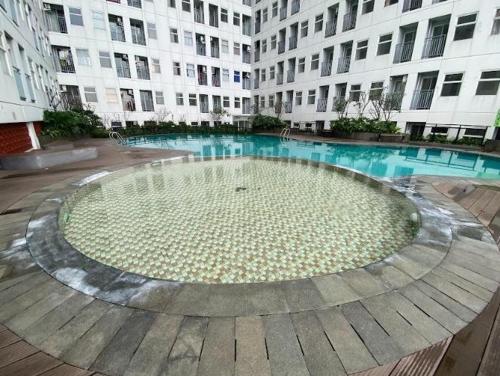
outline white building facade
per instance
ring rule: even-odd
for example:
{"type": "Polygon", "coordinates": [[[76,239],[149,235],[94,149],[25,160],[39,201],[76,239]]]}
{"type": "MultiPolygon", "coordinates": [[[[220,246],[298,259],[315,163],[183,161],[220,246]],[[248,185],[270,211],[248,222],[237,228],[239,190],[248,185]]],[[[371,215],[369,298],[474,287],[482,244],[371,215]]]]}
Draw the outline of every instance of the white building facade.
{"type": "MultiPolygon", "coordinates": [[[[397,122],[399,128],[419,138],[433,132],[453,138],[467,136],[471,137],[500,138],[500,132],[494,126],[500,103],[499,87],[500,79],[500,0],[494,0],[293,0],[260,0],[253,5],[254,28],[252,69],[253,79],[252,104],[262,113],[283,112],[282,118],[296,128],[329,129],[330,121],[339,117],[333,106],[339,98],[351,98],[354,102],[363,95],[367,98],[383,90],[400,101],[391,119],[397,122]],[[283,103],[282,109],[277,107],[276,103],[283,103]]],[[[359,116],[359,107],[352,102],[349,107],[349,116],[359,116]]],[[[373,111],[368,103],[362,115],[370,117],[373,111]]]]}
{"type": "Polygon", "coordinates": [[[56,76],[50,55],[50,49],[41,0],[0,0],[0,154],[19,152],[39,147],[36,132],[40,130],[43,111],[50,106],[51,98],[56,91],[56,76]]]}
{"type": "Polygon", "coordinates": [[[209,1],[171,0],[48,0],[44,2],[53,54],[61,92],[66,101],[82,102],[96,111],[108,126],[124,126],[152,121],[171,121],[197,125],[213,125],[217,122],[235,122],[247,120],[251,110],[250,81],[251,7],[240,0],[213,0],[209,1]]]}

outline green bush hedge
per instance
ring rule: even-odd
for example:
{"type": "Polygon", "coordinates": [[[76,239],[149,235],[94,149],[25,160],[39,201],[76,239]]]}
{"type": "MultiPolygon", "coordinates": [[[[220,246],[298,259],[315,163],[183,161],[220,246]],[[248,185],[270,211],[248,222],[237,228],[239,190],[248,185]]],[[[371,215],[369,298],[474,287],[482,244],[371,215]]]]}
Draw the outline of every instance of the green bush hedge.
{"type": "Polygon", "coordinates": [[[99,136],[99,134],[107,134],[100,119],[93,111],[81,109],[74,109],[69,111],[44,111],[44,124],[42,130],[42,134],[52,139],[65,138],[75,138],[91,136],[99,136]]]}
{"type": "Polygon", "coordinates": [[[253,118],[252,125],[252,129],[255,130],[259,131],[266,130],[274,130],[279,129],[285,127],[286,124],[278,118],[277,117],[269,116],[258,114],[253,118]]]}
{"type": "Polygon", "coordinates": [[[250,132],[247,130],[238,130],[238,126],[231,124],[221,124],[213,127],[207,126],[192,126],[185,123],[163,122],[158,123],[154,122],[145,122],[143,126],[129,126],[121,130],[120,133],[124,136],[138,136],[154,134],[188,133],[207,134],[228,134],[245,133],[250,132]]]}
{"type": "Polygon", "coordinates": [[[397,126],[395,122],[389,122],[383,121],[364,118],[343,118],[331,122],[331,129],[338,131],[342,133],[349,134],[360,132],[391,134],[395,134],[399,132],[399,128],[397,126]]]}

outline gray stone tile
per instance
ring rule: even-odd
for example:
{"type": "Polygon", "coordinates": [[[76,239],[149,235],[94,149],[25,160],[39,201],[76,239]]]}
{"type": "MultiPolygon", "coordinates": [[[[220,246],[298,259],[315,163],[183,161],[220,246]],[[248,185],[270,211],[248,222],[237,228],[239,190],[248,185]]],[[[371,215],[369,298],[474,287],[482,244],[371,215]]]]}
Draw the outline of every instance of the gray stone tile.
{"type": "Polygon", "coordinates": [[[266,350],[265,335],[263,322],[261,316],[254,316],[250,317],[237,317],[235,322],[236,338],[236,347],[237,353],[235,371],[235,376],[271,376],[271,370],[266,350]]]}
{"type": "Polygon", "coordinates": [[[234,318],[210,318],[209,321],[203,349],[201,356],[197,374],[199,376],[232,376],[235,372],[235,323],[234,318]]]}
{"type": "Polygon", "coordinates": [[[326,305],[338,305],[360,299],[360,297],[337,273],[328,275],[310,278],[315,285],[326,305]]]}

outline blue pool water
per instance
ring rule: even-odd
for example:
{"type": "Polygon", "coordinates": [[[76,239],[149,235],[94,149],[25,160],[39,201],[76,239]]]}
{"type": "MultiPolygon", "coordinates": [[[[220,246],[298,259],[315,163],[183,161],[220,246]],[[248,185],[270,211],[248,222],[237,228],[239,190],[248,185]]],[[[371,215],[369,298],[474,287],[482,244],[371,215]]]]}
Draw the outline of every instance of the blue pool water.
{"type": "Polygon", "coordinates": [[[408,147],[371,146],[351,144],[342,144],[302,141],[292,140],[284,141],[275,136],[249,135],[199,135],[172,134],[155,136],[135,137],[126,139],[128,146],[191,151],[196,156],[210,157],[217,156],[253,156],[290,157],[324,162],[359,171],[370,176],[381,178],[389,178],[413,175],[431,175],[469,177],[492,179],[500,179],[500,158],[490,157],[478,154],[434,148],[408,147]]]}

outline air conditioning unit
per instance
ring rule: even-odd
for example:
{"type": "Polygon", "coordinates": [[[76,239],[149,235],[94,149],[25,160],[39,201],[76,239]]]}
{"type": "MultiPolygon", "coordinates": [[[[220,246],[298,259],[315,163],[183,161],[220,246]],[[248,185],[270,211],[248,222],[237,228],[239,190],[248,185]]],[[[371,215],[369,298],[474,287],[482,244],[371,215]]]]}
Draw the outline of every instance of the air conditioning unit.
{"type": "Polygon", "coordinates": [[[43,6],[43,10],[46,11],[51,11],[52,9],[50,4],[48,4],[44,3],[43,6]]]}

